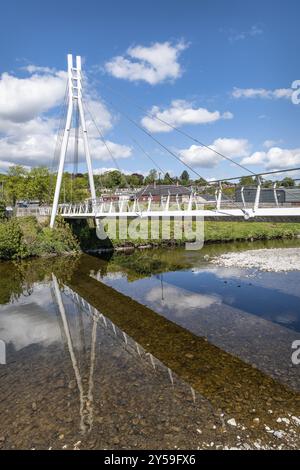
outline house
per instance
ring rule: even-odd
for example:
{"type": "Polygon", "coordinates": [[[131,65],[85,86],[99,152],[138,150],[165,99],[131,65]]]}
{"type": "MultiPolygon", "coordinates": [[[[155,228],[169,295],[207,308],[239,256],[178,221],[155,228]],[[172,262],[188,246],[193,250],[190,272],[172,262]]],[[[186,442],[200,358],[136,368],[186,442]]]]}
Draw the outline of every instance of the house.
{"type": "Polygon", "coordinates": [[[176,199],[180,202],[187,202],[192,192],[192,189],[184,186],[178,185],[159,185],[155,184],[150,184],[136,193],[136,196],[139,201],[147,201],[152,196],[152,200],[157,202],[161,200],[162,196],[164,199],[170,195],[171,201],[176,201],[176,199]]]}
{"type": "MultiPolygon", "coordinates": [[[[300,187],[286,188],[281,187],[276,189],[276,192],[278,203],[281,204],[300,205],[300,187]]],[[[271,204],[276,204],[274,189],[272,188],[261,188],[260,199],[260,203],[271,204]]],[[[257,191],[257,187],[245,187],[243,192],[245,203],[254,203],[257,191]]],[[[242,202],[241,188],[237,188],[235,192],[235,198],[236,202],[242,202]]]]}

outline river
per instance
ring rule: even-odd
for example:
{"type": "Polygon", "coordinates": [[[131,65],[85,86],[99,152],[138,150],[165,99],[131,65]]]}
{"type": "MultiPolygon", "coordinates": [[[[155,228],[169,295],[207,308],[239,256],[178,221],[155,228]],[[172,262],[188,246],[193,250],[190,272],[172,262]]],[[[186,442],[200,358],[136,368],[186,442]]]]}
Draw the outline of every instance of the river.
{"type": "Polygon", "coordinates": [[[254,269],[216,266],[210,260],[224,252],[261,248],[300,247],[300,241],[273,241],[205,246],[200,252],[187,251],[181,248],[169,249],[137,250],[130,254],[121,253],[107,254],[105,259],[86,255],[25,261],[18,263],[0,263],[0,448],[70,449],[85,448],[121,449],[274,448],[300,448],[300,365],[292,363],[293,343],[300,339],[300,271],[278,272],[265,272],[254,269]]]}

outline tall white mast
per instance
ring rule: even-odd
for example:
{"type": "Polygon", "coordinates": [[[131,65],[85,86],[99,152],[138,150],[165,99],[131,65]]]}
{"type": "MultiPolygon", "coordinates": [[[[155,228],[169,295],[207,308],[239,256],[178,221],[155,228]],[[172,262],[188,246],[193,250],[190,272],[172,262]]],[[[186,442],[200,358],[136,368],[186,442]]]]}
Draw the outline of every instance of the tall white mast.
{"type": "Polygon", "coordinates": [[[94,203],[96,198],[96,194],[93,175],[92,163],[89,148],[87,132],[83,106],[82,101],[82,86],[81,63],[81,57],[76,55],[76,67],[73,67],[73,56],[69,53],[67,57],[68,63],[68,108],[66,122],[61,147],[59,165],[54,198],[51,216],[50,227],[53,228],[55,223],[58,207],[61,188],[63,174],[71,127],[74,108],[74,101],[77,100],[80,120],[83,136],[84,149],[87,166],[91,197],[94,203]]]}

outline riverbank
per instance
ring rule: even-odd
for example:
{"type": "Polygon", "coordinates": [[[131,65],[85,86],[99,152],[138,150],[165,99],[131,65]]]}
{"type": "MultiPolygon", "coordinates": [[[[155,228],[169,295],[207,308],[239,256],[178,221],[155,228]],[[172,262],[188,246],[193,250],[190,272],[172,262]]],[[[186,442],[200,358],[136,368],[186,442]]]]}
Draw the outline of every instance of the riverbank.
{"type": "Polygon", "coordinates": [[[34,217],[26,217],[22,218],[15,218],[5,221],[0,222],[0,260],[22,259],[32,257],[42,257],[75,253],[80,252],[80,246],[69,225],[58,219],[55,230],[51,230],[48,225],[40,222],[34,217]]]}
{"type": "Polygon", "coordinates": [[[211,260],[211,263],[229,268],[233,267],[238,268],[254,268],[265,271],[276,272],[300,271],[300,248],[278,248],[276,249],[269,249],[249,250],[249,251],[225,253],[211,260]]]}
{"type": "MultiPolygon", "coordinates": [[[[294,239],[300,238],[300,223],[285,223],[253,222],[239,221],[235,222],[217,221],[219,222],[206,221],[204,224],[204,244],[215,244],[231,242],[250,242],[260,240],[294,239]]],[[[83,250],[91,254],[100,250],[107,251],[130,251],[136,248],[143,249],[157,247],[176,247],[184,246],[186,242],[194,241],[186,237],[178,240],[172,238],[173,228],[171,223],[170,231],[171,235],[171,239],[150,239],[139,238],[135,240],[129,238],[126,240],[122,240],[117,237],[112,239],[101,241],[97,239],[95,229],[86,225],[85,227],[75,226],[75,233],[83,250]]]]}
{"type": "MultiPolygon", "coordinates": [[[[94,223],[83,221],[74,221],[67,223],[58,218],[55,230],[51,230],[48,225],[48,221],[42,222],[33,217],[26,217],[0,222],[0,260],[21,259],[32,257],[45,257],[72,253],[85,252],[95,254],[107,251],[130,251],[136,248],[142,249],[158,247],[174,247],[184,246],[187,241],[194,241],[185,237],[179,240],[174,239],[172,222],[170,229],[171,239],[162,239],[143,238],[133,239],[129,238],[125,240],[118,237],[118,229],[116,238],[98,240],[94,223]]],[[[204,244],[235,242],[246,242],[260,240],[295,239],[300,237],[300,223],[292,223],[249,222],[243,221],[231,222],[221,221],[217,222],[208,221],[204,222],[204,244]]]]}

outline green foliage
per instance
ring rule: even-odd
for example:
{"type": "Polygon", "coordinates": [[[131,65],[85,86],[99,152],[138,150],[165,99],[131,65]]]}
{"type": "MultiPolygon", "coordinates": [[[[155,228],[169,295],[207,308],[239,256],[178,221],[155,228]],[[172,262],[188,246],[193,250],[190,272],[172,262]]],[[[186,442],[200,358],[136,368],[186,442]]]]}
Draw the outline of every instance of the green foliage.
{"type": "Polygon", "coordinates": [[[158,177],[157,171],[155,169],[151,169],[145,179],[144,183],[147,184],[153,184],[157,179],[157,175],[158,177]]]}
{"type": "Polygon", "coordinates": [[[282,181],[281,184],[282,186],[287,187],[291,187],[295,186],[295,183],[293,179],[289,177],[285,177],[282,181]]]}
{"type": "Polygon", "coordinates": [[[4,202],[0,201],[0,221],[6,219],[6,206],[4,202]]]}
{"type": "Polygon", "coordinates": [[[254,177],[250,176],[245,176],[240,179],[240,186],[251,186],[256,185],[256,181],[254,177]]]}
{"type": "Polygon", "coordinates": [[[58,220],[55,229],[51,230],[48,226],[46,227],[41,224],[33,217],[24,217],[26,218],[14,219],[0,223],[0,259],[7,259],[25,258],[31,256],[44,256],[52,254],[64,254],[70,252],[75,252],[79,251],[79,245],[69,226],[59,219],[58,220]]]}
{"type": "Polygon", "coordinates": [[[279,223],[257,222],[247,221],[249,222],[225,222],[215,222],[207,221],[204,226],[205,234],[205,242],[222,242],[244,240],[244,241],[251,240],[265,240],[281,238],[294,238],[300,234],[300,223],[279,223]]]}
{"type": "Polygon", "coordinates": [[[23,241],[23,234],[20,226],[16,220],[13,219],[8,221],[0,222],[0,258],[8,260],[9,259],[21,258],[27,256],[27,250],[25,245],[23,241]]]}
{"type": "Polygon", "coordinates": [[[188,173],[185,169],[180,176],[180,181],[182,185],[186,185],[189,184],[190,180],[190,178],[188,173]]]}

